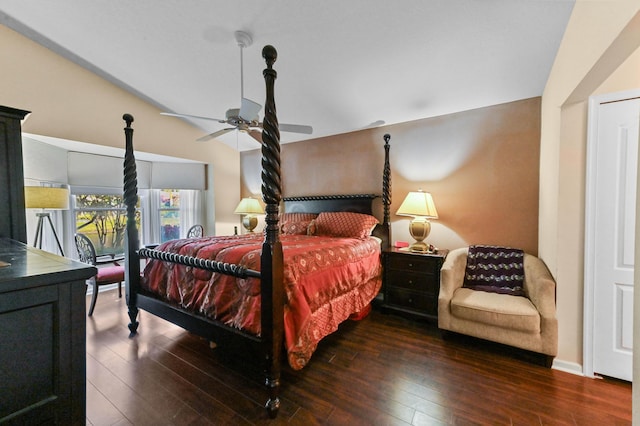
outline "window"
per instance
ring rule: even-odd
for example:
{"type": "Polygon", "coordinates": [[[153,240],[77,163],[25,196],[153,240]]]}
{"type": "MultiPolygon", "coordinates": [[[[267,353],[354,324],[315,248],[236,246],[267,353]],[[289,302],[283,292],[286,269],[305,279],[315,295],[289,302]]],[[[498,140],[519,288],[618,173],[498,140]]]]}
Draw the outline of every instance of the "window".
{"type": "MultiPolygon", "coordinates": [[[[124,239],[126,231],[126,224],[127,216],[122,195],[94,194],[75,194],[75,216],[76,232],[82,233],[91,239],[95,247],[97,255],[124,253],[124,239]]],[[[136,219],[140,230],[141,217],[139,207],[136,212],[136,219]]]]}
{"type": "Polygon", "coordinates": [[[175,239],[180,238],[180,194],[179,190],[169,189],[162,189],[159,193],[159,204],[158,208],[160,229],[160,243],[175,239]]]}
{"type": "MultiPolygon", "coordinates": [[[[192,224],[202,223],[203,212],[201,190],[153,189],[143,189],[138,192],[139,198],[136,214],[137,227],[139,231],[139,240],[142,245],[157,244],[182,237],[192,224]]],[[[95,187],[79,187],[71,187],[75,198],[74,216],[76,232],[85,233],[94,243],[98,255],[124,252],[124,239],[126,232],[126,209],[121,190],[113,188],[95,187]]]]}

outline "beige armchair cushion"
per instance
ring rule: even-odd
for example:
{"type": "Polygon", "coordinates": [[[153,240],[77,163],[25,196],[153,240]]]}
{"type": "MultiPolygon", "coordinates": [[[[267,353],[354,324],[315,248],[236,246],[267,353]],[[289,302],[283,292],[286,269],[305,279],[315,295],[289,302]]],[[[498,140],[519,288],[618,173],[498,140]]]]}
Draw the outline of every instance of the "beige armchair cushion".
{"type": "Polygon", "coordinates": [[[505,344],[552,356],[557,355],[557,325],[555,295],[555,283],[545,264],[537,257],[525,253],[524,262],[525,277],[524,286],[526,297],[477,291],[463,287],[468,247],[452,250],[448,255],[441,271],[441,285],[438,303],[438,328],[505,344]]]}
{"type": "Polygon", "coordinates": [[[474,290],[466,288],[460,288],[455,293],[451,301],[451,312],[455,317],[505,328],[540,334],[540,316],[534,305],[525,297],[500,294],[474,290]]]}

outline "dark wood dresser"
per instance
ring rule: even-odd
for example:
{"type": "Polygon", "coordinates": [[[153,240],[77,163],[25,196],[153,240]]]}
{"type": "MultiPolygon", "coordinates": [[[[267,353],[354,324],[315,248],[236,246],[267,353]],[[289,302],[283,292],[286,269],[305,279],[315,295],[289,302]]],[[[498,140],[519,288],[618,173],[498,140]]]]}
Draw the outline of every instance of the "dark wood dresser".
{"type": "Polygon", "coordinates": [[[20,241],[25,242],[27,237],[24,195],[24,183],[21,128],[21,120],[30,112],[0,105],[0,236],[20,241]]]}
{"type": "Polygon", "coordinates": [[[97,272],[94,267],[39,250],[17,241],[0,237],[0,262],[11,263],[0,268],[0,423],[17,424],[39,424],[86,425],[86,329],[85,306],[86,280],[97,272]]]}
{"type": "Polygon", "coordinates": [[[437,253],[424,254],[400,249],[393,248],[382,253],[384,272],[383,279],[384,309],[408,314],[433,320],[437,320],[439,290],[440,286],[440,270],[448,252],[447,250],[442,250],[437,253]]]}

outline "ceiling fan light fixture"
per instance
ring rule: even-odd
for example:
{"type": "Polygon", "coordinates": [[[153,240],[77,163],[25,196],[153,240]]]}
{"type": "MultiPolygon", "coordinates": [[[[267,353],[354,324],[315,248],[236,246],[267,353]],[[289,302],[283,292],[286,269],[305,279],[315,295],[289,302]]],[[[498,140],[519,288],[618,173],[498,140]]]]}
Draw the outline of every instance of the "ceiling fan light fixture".
{"type": "Polygon", "coordinates": [[[250,34],[244,31],[236,31],[234,34],[236,42],[241,48],[245,48],[251,46],[252,44],[252,38],[250,34]]]}

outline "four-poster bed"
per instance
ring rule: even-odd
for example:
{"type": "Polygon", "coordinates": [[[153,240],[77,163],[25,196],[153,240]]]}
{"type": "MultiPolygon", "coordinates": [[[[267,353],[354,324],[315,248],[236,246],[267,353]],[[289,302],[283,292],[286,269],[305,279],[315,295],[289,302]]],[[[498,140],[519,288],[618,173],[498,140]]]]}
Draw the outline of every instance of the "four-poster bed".
{"type": "Polygon", "coordinates": [[[390,235],[389,207],[390,201],[389,135],[384,136],[385,159],[382,190],[383,220],[381,224],[373,217],[372,201],[378,196],[365,194],[282,198],[279,132],[273,91],[277,72],[272,68],[277,56],[275,48],[266,45],[262,52],[268,67],[263,71],[266,87],[266,97],[262,139],[262,194],[266,213],[264,234],[179,240],[170,241],[154,249],[140,248],[136,220],[137,188],[133,141],[132,116],[125,113],[126,150],[124,164],[124,197],[127,209],[126,297],[130,321],[130,337],[137,333],[139,308],[147,311],[212,341],[227,337],[238,338],[258,351],[264,364],[265,380],[269,395],[266,407],[271,417],[276,417],[279,406],[279,389],[282,348],[286,349],[290,365],[296,369],[305,365],[320,339],[336,329],[340,322],[369,308],[369,304],[379,291],[382,278],[379,252],[389,247],[390,235]],[[141,258],[151,259],[141,278],[140,263],[141,258]],[[284,212],[279,212],[284,201],[284,212]]]}

